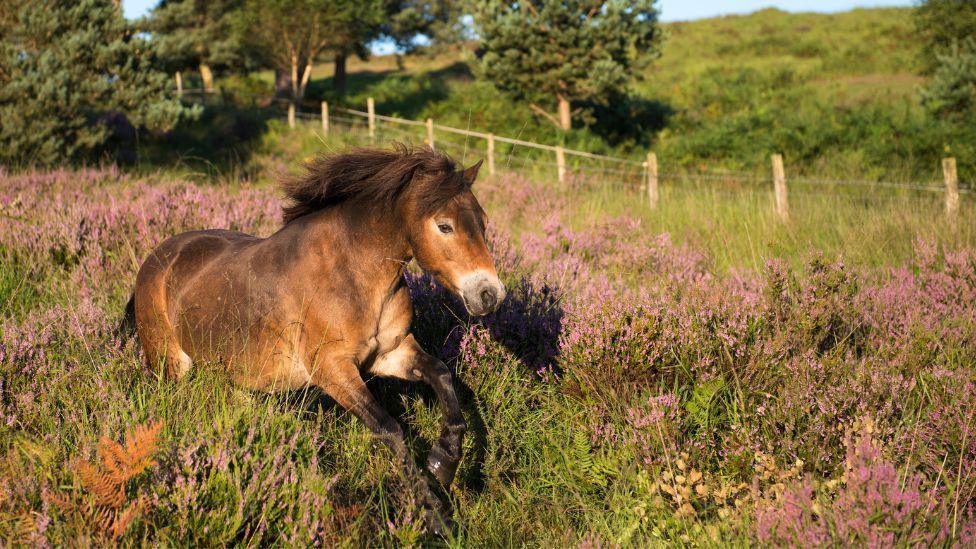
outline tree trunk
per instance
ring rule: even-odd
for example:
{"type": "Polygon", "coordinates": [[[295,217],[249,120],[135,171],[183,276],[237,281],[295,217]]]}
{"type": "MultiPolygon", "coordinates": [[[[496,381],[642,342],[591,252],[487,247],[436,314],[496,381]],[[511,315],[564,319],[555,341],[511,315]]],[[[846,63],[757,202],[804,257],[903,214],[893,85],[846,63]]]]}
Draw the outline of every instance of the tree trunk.
{"type": "Polygon", "coordinates": [[[561,95],[557,95],[558,99],[558,106],[559,124],[560,128],[567,131],[572,128],[572,124],[570,107],[570,103],[566,98],[561,95]]]}
{"type": "Polygon", "coordinates": [[[205,91],[209,92],[213,91],[213,74],[211,68],[208,64],[202,63],[199,65],[199,69],[204,89],[205,91]]]}
{"type": "Polygon", "coordinates": [[[312,58],[309,58],[302,75],[299,87],[299,98],[303,99],[309,82],[311,73],[313,69],[313,62],[312,58]]]}
{"type": "Polygon", "coordinates": [[[300,100],[299,93],[300,85],[298,73],[298,67],[299,61],[297,55],[293,54],[291,57],[291,70],[292,98],[294,102],[300,100]]]}
{"type": "Polygon", "coordinates": [[[334,90],[335,90],[341,94],[344,94],[346,90],[346,64],[347,56],[344,51],[337,51],[334,58],[334,63],[335,65],[332,85],[334,90]]]}
{"type": "Polygon", "coordinates": [[[275,70],[275,97],[284,98],[289,96],[292,84],[289,76],[288,71],[277,68],[275,70]]]}

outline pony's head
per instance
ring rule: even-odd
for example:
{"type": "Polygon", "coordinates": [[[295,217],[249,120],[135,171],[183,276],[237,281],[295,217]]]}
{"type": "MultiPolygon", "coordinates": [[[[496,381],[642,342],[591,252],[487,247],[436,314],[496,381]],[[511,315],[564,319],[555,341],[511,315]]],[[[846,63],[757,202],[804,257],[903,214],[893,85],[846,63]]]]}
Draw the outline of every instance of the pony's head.
{"type": "Polygon", "coordinates": [[[421,268],[433,275],[440,284],[460,297],[469,313],[478,316],[495,311],[507,295],[499,278],[485,239],[487,216],[471,189],[482,161],[462,171],[453,169],[432,177],[441,177],[440,188],[453,189],[451,197],[419,208],[414,204],[410,222],[409,238],[411,249],[421,268]]]}
{"type": "Polygon", "coordinates": [[[469,313],[478,316],[495,311],[506,296],[485,240],[487,216],[471,190],[482,161],[462,170],[446,155],[427,148],[410,148],[396,144],[395,149],[359,149],[344,153],[327,155],[311,163],[304,177],[284,182],[284,192],[293,203],[284,209],[285,224],[308,213],[341,203],[353,203],[357,210],[375,217],[394,221],[401,226],[411,255],[440,284],[460,297],[469,313]]]}

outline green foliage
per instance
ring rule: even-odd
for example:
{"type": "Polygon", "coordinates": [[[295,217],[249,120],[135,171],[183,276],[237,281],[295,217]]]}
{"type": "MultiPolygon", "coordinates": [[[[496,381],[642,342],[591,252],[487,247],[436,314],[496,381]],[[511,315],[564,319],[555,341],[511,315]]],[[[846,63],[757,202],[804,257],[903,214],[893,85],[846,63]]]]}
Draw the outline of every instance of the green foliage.
{"type": "Polygon", "coordinates": [[[600,489],[605,488],[613,477],[616,471],[607,462],[607,460],[596,454],[590,439],[590,435],[583,430],[575,430],[573,434],[571,444],[569,448],[570,454],[568,461],[567,468],[573,472],[581,484],[600,489]]]}
{"type": "Polygon", "coordinates": [[[972,117],[976,112],[976,38],[971,37],[959,43],[954,44],[949,52],[937,56],[938,64],[929,83],[922,91],[923,100],[932,112],[943,117],[957,120],[962,119],[971,123],[972,117]]]}
{"type": "MultiPolygon", "coordinates": [[[[568,103],[583,101],[605,102],[612,94],[624,91],[634,74],[658,53],[660,34],[656,25],[657,14],[653,0],[631,0],[569,1],[549,0],[515,3],[495,0],[476,4],[474,14],[482,44],[480,68],[484,77],[517,99],[551,105],[558,100],[561,109],[570,107],[568,103]]],[[[569,129],[561,119],[562,129],[569,129]]]]}
{"type": "Polygon", "coordinates": [[[395,40],[399,46],[409,52],[417,48],[416,36],[421,34],[428,38],[431,45],[438,46],[455,43],[462,39],[466,31],[461,19],[465,11],[463,0],[387,0],[386,5],[386,16],[382,26],[383,34],[395,40]]]}
{"type": "Polygon", "coordinates": [[[158,52],[170,70],[183,70],[204,64],[220,68],[238,65],[243,61],[241,36],[233,31],[232,23],[236,10],[241,8],[242,0],[163,0],[153,11],[147,25],[158,44],[158,52]]]}
{"type": "Polygon", "coordinates": [[[723,378],[720,377],[703,381],[695,386],[685,406],[689,421],[700,429],[713,428],[723,420],[721,394],[728,388],[723,378]]]}
{"type": "MultiPolygon", "coordinates": [[[[437,123],[640,160],[652,149],[658,154],[663,174],[702,169],[746,171],[761,177],[769,176],[769,154],[783,152],[788,176],[806,175],[821,179],[854,179],[940,183],[940,159],[951,154],[958,159],[962,186],[969,187],[976,160],[976,126],[930,116],[918,93],[926,80],[910,71],[920,49],[911,9],[869,9],[836,14],[790,13],[767,9],[753,14],[660,25],[668,37],[662,56],[620,95],[604,106],[579,102],[586,125],[564,133],[531,109],[527,101],[514,100],[492,82],[475,76],[473,56],[469,50],[443,51],[433,57],[407,56],[399,69],[390,57],[350,65],[347,94],[341,97],[333,91],[332,68],[315,69],[307,96],[363,111],[367,97],[375,97],[377,112],[418,120],[432,117],[437,123]]],[[[437,139],[454,153],[483,151],[484,142],[438,132],[437,139]]],[[[496,152],[500,165],[522,166],[520,157],[528,152],[497,145],[496,152]]],[[[270,71],[259,74],[266,88],[248,91],[271,93],[270,71]]],[[[308,102],[302,110],[316,112],[319,104],[308,102]]],[[[708,226],[725,222],[707,218],[699,221],[708,226]]],[[[843,218],[840,234],[854,228],[843,218]]],[[[551,155],[535,158],[551,162],[551,155]]],[[[757,229],[739,226],[736,231],[757,229]]]]}
{"type": "Polygon", "coordinates": [[[0,14],[0,117],[0,162],[15,164],[53,164],[86,158],[100,150],[112,134],[112,123],[118,124],[120,113],[133,124],[155,130],[168,130],[187,111],[175,100],[167,96],[168,77],[155,68],[154,45],[132,31],[113,2],[106,0],[85,0],[78,2],[45,0],[11,2],[0,14]]]}
{"type": "Polygon", "coordinates": [[[289,79],[293,97],[300,100],[303,96],[315,60],[323,51],[354,52],[366,57],[365,43],[376,36],[383,17],[383,4],[381,0],[358,1],[348,0],[246,0],[237,20],[236,29],[240,33],[250,55],[265,66],[271,67],[289,79]]]}
{"type": "Polygon", "coordinates": [[[926,73],[934,73],[942,64],[941,56],[951,53],[958,43],[976,35],[976,3],[969,0],[922,0],[916,11],[916,26],[924,45],[919,51],[926,73]]]}

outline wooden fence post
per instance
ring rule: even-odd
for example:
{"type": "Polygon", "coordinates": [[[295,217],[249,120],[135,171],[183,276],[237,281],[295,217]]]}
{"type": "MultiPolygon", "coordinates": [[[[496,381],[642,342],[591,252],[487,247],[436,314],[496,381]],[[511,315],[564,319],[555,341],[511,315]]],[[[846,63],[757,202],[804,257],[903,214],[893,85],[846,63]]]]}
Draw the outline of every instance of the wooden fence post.
{"type": "Polygon", "coordinates": [[[434,132],[434,126],[432,118],[426,118],[426,124],[427,142],[432,151],[435,149],[434,132]]]}
{"type": "Polygon", "coordinates": [[[785,174],[783,163],[782,155],[778,154],[773,154],[771,158],[772,162],[772,166],[776,212],[783,221],[789,220],[789,212],[785,174]]]}
{"type": "Polygon", "coordinates": [[[557,170],[557,174],[558,182],[562,184],[565,180],[565,157],[564,150],[562,146],[557,146],[555,150],[556,154],[557,170]]]}
{"type": "Polygon", "coordinates": [[[291,129],[295,128],[296,124],[295,117],[296,119],[295,102],[290,102],[288,106],[288,124],[291,129]]]}
{"type": "Polygon", "coordinates": [[[649,205],[652,210],[657,208],[659,201],[658,178],[658,164],[655,152],[648,152],[646,160],[647,182],[647,188],[649,205]]]}
{"type": "Polygon", "coordinates": [[[489,175],[494,175],[495,171],[494,154],[494,135],[491,133],[489,133],[486,138],[487,144],[486,157],[487,155],[487,163],[488,171],[489,175]]]}
{"type": "Polygon", "coordinates": [[[324,137],[328,137],[329,131],[329,113],[328,104],[326,101],[322,101],[321,106],[322,128],[324,137]]]}
{"type": "Polygon", "coordinates": [[[375,106],[374,99],[370,96],[367,100],[368,128],[369,137],[371,140],[375,138],[375,106]]]}
{"type": "Polygon", "coordinates": [[[178,96],[182,97],[183,93],[183,83],[182,78],[181,71],[176,71],[175,76],[177,91],[178,96]]]}
{"type": "Polygon", "coordinates": [[[945,205],[946,213],[950,221],[955,221],[958,213],[959,205],[959,201],[958,178],[956,162],[956,158],[946,158],[942,160],[942,166],[946,190],[945,199],[945,205]]]}

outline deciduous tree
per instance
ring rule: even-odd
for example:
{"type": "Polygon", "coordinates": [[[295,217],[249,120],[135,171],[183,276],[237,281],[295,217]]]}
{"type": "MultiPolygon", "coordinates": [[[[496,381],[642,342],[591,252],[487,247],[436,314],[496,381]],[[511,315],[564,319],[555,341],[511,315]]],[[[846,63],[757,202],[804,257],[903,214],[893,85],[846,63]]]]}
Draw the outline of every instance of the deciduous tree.
{"type": "Polygon", "coordinates": [[[247,0],[239,18],[239,28],[251,54],[277,70],[287,74],[293,99],[300,100],[304,95],[316,58],[327,50],[336,53],[337,72],[341,61],[343,71],[346,56],[355,52],[366,57],[365,44],[376,32],[383,15],[381,0],[247,0]]]}
{"type": "Polygon", "coordinates": [[[396,42],[399,48],[409,52],[418,46],[417,37],[422,36],[429,45],[443,45],[458,42],[464,38],[468,30],[463,21],[466,6],[463,0],[386,0],[386,16],[382,24],[382,33],[396,42]]]}

